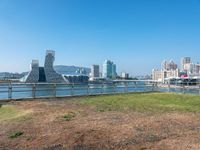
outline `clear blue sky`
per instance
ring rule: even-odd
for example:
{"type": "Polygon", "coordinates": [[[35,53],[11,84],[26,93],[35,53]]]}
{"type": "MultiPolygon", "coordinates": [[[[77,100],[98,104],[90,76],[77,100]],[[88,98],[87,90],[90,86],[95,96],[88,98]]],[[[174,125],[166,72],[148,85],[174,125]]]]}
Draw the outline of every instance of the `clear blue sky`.
{"type": "Polygon", "coordinates": [[[116,63],[118,72],[124,71],[129,72],[134,75],[150,74],[153,67],[160,67],[160,62],[164,59],[172,59],[179,64],[181,56],[191,56],[194,62],[200,61],[200,0],[0,0],[0,71],[5,71],[20,72],[29,70],[29,65],[32,59],[39,59],[41,65],[43,65],[44,57],[46,48],[50,48],[56,51],[56,59],[55,64],[86,66],[93,64],[101,64],[106,59],[110,59],[116,63]]]}

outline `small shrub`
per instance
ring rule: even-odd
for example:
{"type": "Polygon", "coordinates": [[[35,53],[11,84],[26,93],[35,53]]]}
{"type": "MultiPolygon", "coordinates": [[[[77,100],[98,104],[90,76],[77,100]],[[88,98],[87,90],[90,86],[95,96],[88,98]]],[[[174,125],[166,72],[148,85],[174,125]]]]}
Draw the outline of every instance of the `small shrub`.
{"type": "Polygon", "coordinates": [[[97,112],[105,112],[105,110],[103,109],[97,109],[97,112]]]}
{"type": "Polygon", "coordinates": [[[75,113],[74,112],[70,112],[66,114],[62,117],[67,121],[71,121],[70,120],[75,117],[75,113]]]}
{"type": "Polygon", "coordinates": [[[8,137],[13,139],[14,138],[20,137],[19,136],[23,135],[23,132],[19,131],[13,133],[8,137]]]}

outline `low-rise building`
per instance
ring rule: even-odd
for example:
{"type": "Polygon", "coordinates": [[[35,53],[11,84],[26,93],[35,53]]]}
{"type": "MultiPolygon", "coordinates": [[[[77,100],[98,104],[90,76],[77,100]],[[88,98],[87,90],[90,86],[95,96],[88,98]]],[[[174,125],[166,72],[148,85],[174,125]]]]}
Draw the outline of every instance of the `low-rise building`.
{"type": "Polygon", "coordinates": [[[188,75],[189,76],[195,74],[199,74],[200,72],[200,64],[188,63],[190,64],[185,64],[184,68],[185,66],[185,71],[188,75]]]}
{"type": "Polygon", "coordinates": [[[180,73],[179,69],[173,70],[161,70],[153,69],[152,72],[152,80],[164,82],[166,78],[179,77],[179,71],[180,73]]]}

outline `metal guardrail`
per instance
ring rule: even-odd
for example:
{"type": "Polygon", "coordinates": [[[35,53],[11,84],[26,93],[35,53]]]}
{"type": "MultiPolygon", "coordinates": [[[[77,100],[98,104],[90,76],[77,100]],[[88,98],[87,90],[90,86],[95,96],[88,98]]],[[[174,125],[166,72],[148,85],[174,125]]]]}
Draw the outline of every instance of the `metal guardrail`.
{"type": "Polygon", "coordinates": [[[180,79],[178,80],[170,80],[163,83],[164,82],[157,82],[157,85],[161,92],[162,91],[173,92],[182,93],[199,94],[200,94],[200,80],[196,80],[192,79],[193,80],[184,79],[180,79]]]}
{"type": "Polygon", "coordinates": [[[8,100],[16,99],[31,98],[36,99],[34,98],[51,97],[58,97],[69,96],[90,95],[108,94],[119,93],[139,92],[156,91],[156,83],[148,81],[143,81],[135,80],[133,81],[115,81],[112,83],[107,83],[93,84],[89,83],[81,84],[54,84],[42,83],[34,84],[26,83],[28,84],[22,83],[0,83],[0,99],[10,99],[8,100]]]}
{"type": "Polygon", "coordinates": [[[193,83],[195,82],[190,82],[182,84],[176,84],[168,82],[164,83],[159,82],[151,80],[116,80],[111,83],[104,83],[94,84],[90,83],[80,84],[60,84],[40,83],[36,84],[24,83],[0,83],[0,99],[3,100],[22,99],[29,98],[36,99],[34,98],[53,97],[78,96],[83,95],[91,95],[110,94],[118,93],[141,92],[149,92],[153,91],[172,92],[185,93],[200,94],[200,84],[199,82],[193,83]]]}

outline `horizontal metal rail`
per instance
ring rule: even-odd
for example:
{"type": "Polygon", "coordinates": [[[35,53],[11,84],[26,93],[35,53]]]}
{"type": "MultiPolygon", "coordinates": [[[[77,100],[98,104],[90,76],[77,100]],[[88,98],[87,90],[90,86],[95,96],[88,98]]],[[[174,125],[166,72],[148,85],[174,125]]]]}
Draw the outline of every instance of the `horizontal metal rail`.
{"type": "Polygon", "coordinates": [[[154,84],[151,83],[145,84],[144,81],[129,81],[131,82],[123,81],[115,81],[112,83],[103,83],[93,84],[89,83],[79,84],[62,84],[64,83],[59,84],[49,83],[51,84],[45,83],[40,83],[36,84],[26,83],[28,84],[22,83],[4,83],[0,84],[0,99],[13,99],[30,98],[51,97],[69,96],[86,95],[95,95],[104,94],[111,93],[109,94],[116,93],[124,93],[142,91],[140,92],[148,91],[152,91],[156,89],[154,84]]]}
{"type": "Polygon", "coordinates": [[[57,84],[53,83],[47,84],[49,83],[37,83],[39,84],[23,83],[0,83],[0,99],[11,99],[9,100],[16,99],[33,98],[52,97],[75,96],[82,95],[93,95],[119,93],[141,92],[158,91],[168,92],[191,93],[200,94],[200,82],[188,82],[180,85],[168,82],[169,83],[163,83],[156,81],[157,82],[150,80],[131,80],[126,81],[122,80],[116,80],[112,82],[114,83],[103,83],[93,84],[89,83],[79,84],[65,84],[61,83],[57,84]]]}

